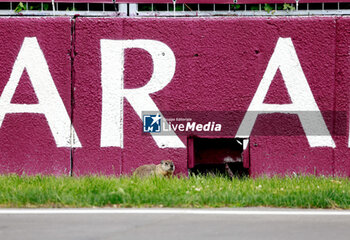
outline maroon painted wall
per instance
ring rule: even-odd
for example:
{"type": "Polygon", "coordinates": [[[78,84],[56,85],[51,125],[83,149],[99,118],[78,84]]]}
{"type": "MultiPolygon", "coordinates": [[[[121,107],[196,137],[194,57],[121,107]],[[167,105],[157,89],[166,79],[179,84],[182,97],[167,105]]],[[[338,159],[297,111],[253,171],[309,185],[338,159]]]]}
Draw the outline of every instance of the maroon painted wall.
{"type": "MultiPolygon", "coordinates": [[[[104,40],[153,40],[165,44],[173,53],[176,61],[174,74],[169,82],[160,90],[150,94],[150,98],[165,117],[183,117],[187,114],[198,122],[205,123],[211,121],[222,124],[222,131],[205,133],[197,132],[177,133],[183,145],[187,146],[187,135],[192,134],[235,137],[246,113],[269,67],[274,52],[279,52],[277,45],[281,43],[279,59],[283,67],[274,74],[263,103],[284,105],[293,103],[295,99],[303,100],[304,93],[310,91],[327,129],[334,146],[328,142],[308,139],[298,115],[276,113],[258,115],[249,142],[250,171],[251,175],[303,173],[350,176],[350,157],[348,128],[349,94],[349,77],[350,19],[345,17],[231,18],[88,18],[78,17],[74,22],[69,18],[0,18],[0,38],[2,45],[0,52],[0,95],[8,82],[15,62],[25,37],[36,37],[47,63],[49,71],[69,117],[73,123],[72,137],[65,146],[58,146],[57,139],[66,133],[54,137],[53,127],[49,127],[45,114],[35,113],[7,113],[0,129],[0,173],[57,174],[67,174],[72,170],[74,174],[128,174],[141,164],[156,163],[163,159],[172,159],[176,166],[176,173],[187,173],[187,148],[159,147],[151,135],[142,133],[142,121],[135,111],[135,105],[124,99],[121,103],[123,128],[122,146],[101,146],[101,127],[103,107],[102,73],[101,45],[110,46],[116,43],[104,40]],[[287,62],[290,49],[294,49],[308,88],[302,87],[299,83],[286,87],[288,75],[303,80],[297,67],[287,62]],[[293,94],[293,86],[297,86],[293,94]],[[283,49],[289,49],[286,54],[283,49]]],[[[129,48],[124,51],[123,78],[125,89],[141,88],[149,82],[154,68],[152,54],[141,48],[129,48]]],[[[28,104],[39,103],[28,75],[23,73],[11,103],[28,104]]],[[[121,92],[115,92],[114,99],[119,99],[121,92]]],[[[106,65],[115,64],[106,57],[106,65]]],[[[305,106],[311,106],[305,96],[305,106]]],[[[140,104],[140,108],[148,106],[145,99],[145,104],[140,104]]],[[[113,74],[107,72],[108,78],[113,78],[113,74]]],[[[141,103],[144,96],[140,95],[141,103]]]]}
{"type": "MultiPolygon", "coordinates": [[[[70,57],[71,39],[71,18],[8,18],[4,17],[0,19],[0,40],[1,44],[0,57],[0,90],[1,98],[3,98],[3,91],[8,82],[16,59],[18,55],[25,37],[31,38],[35,36],[44,55],[57,90],[69,114],[71,110],[71,61],[70,57]]],[[[0,129],[0,172],[3,173],[35,174],[39,173],[46,174],[68,174],[70,170],[70,148],[58,148],[46,120],[44,114],[20,113],[14,113],[12,114],[6,114],[0,129]]],[[[17,104],[38,104],[38,99],[35,94],[28,75],[28,71],[24,70],[20,82],[10,103],[17,104]]],[[[0,105],[0,110],[5,108],[0,105]]]]}

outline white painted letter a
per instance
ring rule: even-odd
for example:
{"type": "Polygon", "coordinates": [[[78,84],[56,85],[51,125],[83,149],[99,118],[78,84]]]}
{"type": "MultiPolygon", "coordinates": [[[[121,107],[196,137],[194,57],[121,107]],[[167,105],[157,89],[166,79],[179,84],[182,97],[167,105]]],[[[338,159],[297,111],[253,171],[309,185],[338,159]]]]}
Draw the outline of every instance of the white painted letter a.
{"type": "Polygon", "coordinates": [[[335,144],[328,130],[321,113],[317,105],[305,76],[302,69],[292,42],[291,38],[279,38],[276,46],[265,72],[251,103],[237,132],[236,137],[246,137],[250,136],[252,129],[259,114],[278,113],[297,114],[304,130],[310,146],[313,147],[335,147],[335,144]],[[291,104],[267,104],[263,103],[272,81],[278,69],[280,70],[288,92],[292,102],[291,104]]]}
{"type": "Polygon", "coordinates": [[[71,123],[71,121],[61,98],[60,97],[49,70],[49,68],[42,51],[35,37],[31,38],[26,37],[24,40],[16,60],[14,64],[10,78],[4,89],[0,98],[0,128],[6,114],[17,113],[31,113],[44,114],[46,118],[56,143],[57,147],[81,147],[81,144],[71,123]],[[14,94],[24,70],[26,69],[39,103],[37,104],[14,104],[10,102],[14,94]]]}

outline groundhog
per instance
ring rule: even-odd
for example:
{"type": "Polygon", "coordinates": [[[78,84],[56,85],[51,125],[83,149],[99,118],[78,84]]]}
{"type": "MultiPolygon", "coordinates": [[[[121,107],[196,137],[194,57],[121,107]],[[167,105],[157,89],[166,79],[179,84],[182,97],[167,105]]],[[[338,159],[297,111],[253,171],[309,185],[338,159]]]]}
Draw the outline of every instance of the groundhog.
{"type": "Polygon", "coordinates": [[[160,164],[156,165],[155,164],[145,165],[139,167],[134,171],[134,175],[143,178],[141,177],[157,176],[166,177],[170,177],[172,176],[175,169],[174,163],[170,160],[162,160],[160,164]]]}

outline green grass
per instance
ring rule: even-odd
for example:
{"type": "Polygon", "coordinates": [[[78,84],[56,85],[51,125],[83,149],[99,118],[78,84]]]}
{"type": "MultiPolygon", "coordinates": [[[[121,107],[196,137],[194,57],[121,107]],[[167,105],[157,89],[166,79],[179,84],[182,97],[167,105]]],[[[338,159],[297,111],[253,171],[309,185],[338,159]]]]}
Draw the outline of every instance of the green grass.
{"type": "Polygon", "coordinates": [[[37,176],[32,177],[26,176],[8,175],[10,176],[0,176],[0,207],[7,207],[137,207],[245,207],[258,206],[304,208],[335,208],[350,209],[350,180],[345,178],[333,178],[306,176],[300,177],[289,177],[231,179],[223,177],[203,176],[195,176],[169,179],[157,178],[140,179],[133,177],[123,177],[117,178],[113,177],[93,176],[76,178],[72,177],[37,176]]]}

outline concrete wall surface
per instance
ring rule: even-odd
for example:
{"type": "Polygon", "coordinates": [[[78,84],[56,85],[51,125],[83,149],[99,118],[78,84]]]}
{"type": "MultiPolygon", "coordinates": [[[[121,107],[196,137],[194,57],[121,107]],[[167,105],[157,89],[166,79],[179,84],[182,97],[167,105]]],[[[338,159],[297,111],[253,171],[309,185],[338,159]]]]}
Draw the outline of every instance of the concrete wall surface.
{"type": "Polygon", "coordinates": [[[349,124],[350,28],[350,17],[286,17],[262,18],[258,17],[164,18],[96,18],[78,17],[73,19],[69,18],[0,18],[0,65],[0,173],[53,174],[128,174],[141,164],[158,163],[164,159],[172,159],[176,166],[176,173],[187,173],[188,147],[188,135],[212,138],[239,138],[250,139],[244,147],[248,152],[251,176],[263,175],[302,173],[350,176],[349,124]]]}
{"type": "MultiPolygon", "coordinates": [[[[65,147],[58,147],[58,143],[53,136],[53,132],[58,132],[51,123],[52,128],[48,125],[49,117],[51,122],[56,118],[61,121],[56,115],[56,110],[51,101],[59,102],[60,110],[64,112],[67,126],[58,133],[65,135],[61,137],[70,137],[71,99],[71,61],[70,57],[71,39],[71,18],[0,18],[0,40],[1,44],[0,57],[1,61],[0,74],[0,144],[0,173],[53,174],[68,174],[70,170],[70,144],[65,144],[65,147]],[[52,91],[56,95],[53,99],[52,91]]],[[[57,140],[62,136],[56,136],[57,140]]]]}

